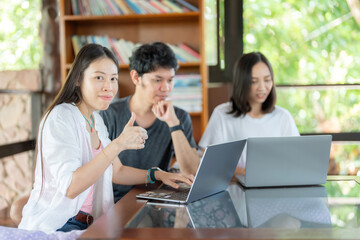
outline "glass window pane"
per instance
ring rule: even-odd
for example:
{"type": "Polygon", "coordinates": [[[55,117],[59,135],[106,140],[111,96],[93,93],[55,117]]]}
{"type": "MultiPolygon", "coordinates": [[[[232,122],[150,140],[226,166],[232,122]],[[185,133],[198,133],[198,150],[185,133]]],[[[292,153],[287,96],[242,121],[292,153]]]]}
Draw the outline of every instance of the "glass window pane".
{"type": "Polygon", "coordinates": [[[330,157],[330,161],[328,175],[360,175],[360,142],[333,142],[331,148],[330,157]]]}
{"type": "Polygon", "coordinates": [[[219,53],[220,69],[223,70],[225,69],[225,46],[226,42],[225,35],[225,0],[219,0],[219,26],[218,24],[219,32],[219,53]]]}
{"type": "Polygon", "coordinates": [[[358,185],[355,181],[329,181],[325,184],[327,191],[327,197],[326,201],[329,207],[331,215],[331,222],[332,228],[348,228],[346,229],[354,228],[358,228],[360,221],[360,209],[359,204],[358,197],[360,193],[358,185]]]}
{"type": "Polygon", "coordinates": [[[209,66],[213,66],[217,65],[217,1],[215,0],[205,0],[204,18],[205,20],[205,45],[206,57],[206,61],[209,66]]]}
{"type": "Polygon", "coordinates": [[[277,105],[285,108],[290,111],[295,120],[297,127],[301,133],[326,133],[349,132],[360,132],[360,89],[347,89],[343,87],[323,89],[318,89],[296,88],[277,88],[277,105]]]}
{"type": "Polygon", "coordinates": [[[315,84],[360,83],[360,43],[360,35],[359,26],[352,15],[346,0],[317,1],[313,0],[297,1],[286,1],[274,0],[264,1],[244,0],[244,52],[255,51],[261,51],[267,56],[273,66],[277,84],[315,84]]]}
{"type": "Polygon", "coordinates": [[[0,70],[10,70],[31,69],[35,69],[39,68],[39,64],[42,56],[42,46],[39,34],[39,25],[41,18],[41,0],[35,0],[29,1],[27,0],[20,0],[16,1],[1,1],[0,14],[0,70]]]}

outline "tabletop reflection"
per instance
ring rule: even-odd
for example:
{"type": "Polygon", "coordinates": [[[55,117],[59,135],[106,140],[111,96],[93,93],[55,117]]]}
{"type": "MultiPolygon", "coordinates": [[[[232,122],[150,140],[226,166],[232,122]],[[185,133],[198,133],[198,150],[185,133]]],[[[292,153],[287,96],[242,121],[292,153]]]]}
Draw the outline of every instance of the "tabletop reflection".
{"type": "Polygon", "coordinates": [[[232,198],[236,200],[235,208],[244,227],[255,228],[331,228],[331,216],[328,205],[326,188],[322,186],[304,187],[278,188],[245,189],[234,185],[229,187],[229,192],[232,198]]]}
{"type": "Polygon", "coordinates": [[[126,227],[129,228],[154,227],[187,228],[227,228],[242,227],[233,203],[228,191],[224,191],[214,195],[186,205],[163,204],[159,202],[148,202],[126,227]]]}
{"type": "Polygon", "coordinates": [[[233,184],[225,191],[186,205],[180,205],[161,202],[149,201],[133,218],[126,226],[128,228],[280,228],[284,229],[311,228],[360,228],[360,186],[354,181],[328,181],[324,186],[268,188],[245,189],[237,184],[233,184]]]}

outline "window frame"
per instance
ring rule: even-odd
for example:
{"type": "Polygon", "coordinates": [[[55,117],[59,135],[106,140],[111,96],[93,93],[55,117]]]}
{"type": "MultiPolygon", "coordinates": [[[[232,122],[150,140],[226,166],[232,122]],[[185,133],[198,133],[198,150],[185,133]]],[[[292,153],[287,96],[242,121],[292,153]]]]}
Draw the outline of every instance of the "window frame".
{"type": "MultiPolygon", "coordinates": [[[[232,73],[232,67],[238,57],[243,54],[244,45],[243,40],[244,28],[243,26],[244,22],[243,15],[243,0],[234,1],[230,0],[224,0],[225,16],[225,70],[221,70],[220,68],[219,53],[218,55],[218,65],[209,67],[209,81],[210,83],[214,82],[231,83],[232,73]]],[[[308,84],[300,85],[296,84],[292,85],[286,84],[277,84],[276,88],[286,89],[289,88],[303,88],[307,89],[312,88],[331,89],[329,88],[343,87],[351,89],[353,88],[360,89],[360,84],[346,84],[308,84]]],[[[301,133],[301,135],[332,135],[332,141],[339,142],[356,142],[360,141],[360,132],[344,132],[336,133],[332,132],[328,133],[321,133],[310,132],[306,133],[301,133]]],[[[219,6],[220,0],[217,0],[217,11],[219,11],[219,6]]],[[[217,36],[218,42],[217,51],[219,52],[219,35],[217,36]]]]}

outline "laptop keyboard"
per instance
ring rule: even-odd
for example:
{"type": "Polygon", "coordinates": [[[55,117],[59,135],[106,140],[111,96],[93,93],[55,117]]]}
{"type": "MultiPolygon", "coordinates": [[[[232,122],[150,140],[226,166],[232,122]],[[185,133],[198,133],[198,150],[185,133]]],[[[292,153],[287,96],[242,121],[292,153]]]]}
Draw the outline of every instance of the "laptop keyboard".
{"type": "Polygon", "coordinates": [[[160,189],[164,189],[172,191],[171,192],[161,198],[170,199],[177,200],[177,199],[185,201],[187,197],[190,190],[190,186],[184,183],[178,183],[179,187],[178,189],[173,188],[167,185],[163,185],[160,189]]]}
{"type": "Polygon", "coordinates": [[[167,185],[163,185],[158,189],[153,191],[149,191],[138,195],[141,197],[146,197],[162,199],[166,201],[167,200],[174,200],[185,201],[187,197],[190,190],[190,186],[184,183],[178,183],[179,187],[178,189],[173,188],[167,185]]]}
{"type": "Polygon", "coordinates": [[[177,182],[178,186],[179,186],[178,189],[176,189],[168,185],[163,184],[159,189],[169,190],[174,191],[181,191],[190,190],[191,186],[185,183],[181,182],[177,182]]]}

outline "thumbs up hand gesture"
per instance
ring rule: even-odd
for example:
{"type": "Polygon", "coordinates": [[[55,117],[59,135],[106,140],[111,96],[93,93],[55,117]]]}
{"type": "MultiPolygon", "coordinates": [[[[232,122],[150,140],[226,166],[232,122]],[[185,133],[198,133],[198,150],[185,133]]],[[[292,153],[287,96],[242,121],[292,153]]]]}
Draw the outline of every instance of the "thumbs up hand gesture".
{"type": "Polygon", "coordinates": [[[132,112],[131,116],[128,122],[125,126],[122,132],[118,138],[116,140],[118,143],[121,151],[129,149],[141,149],[145,147],[145,140],[148,138],[147,131],[143,128],[139,126],[133,126],[136,119],[136,116],[134,112],[132,112]]]}

